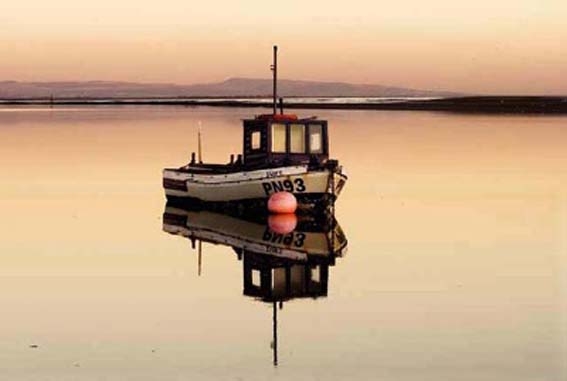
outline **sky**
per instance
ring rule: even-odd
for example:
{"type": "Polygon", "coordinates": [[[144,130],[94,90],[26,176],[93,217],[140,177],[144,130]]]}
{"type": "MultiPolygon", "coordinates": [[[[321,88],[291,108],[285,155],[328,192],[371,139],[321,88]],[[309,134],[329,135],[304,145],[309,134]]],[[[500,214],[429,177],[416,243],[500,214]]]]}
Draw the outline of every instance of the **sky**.
{"type": "Polygon", "coordinates": [[[279,71],[282,78],[363,83],[486,94],[567,94],[567,81],[564,76],[567,62],[567,0],[478,0],[469,2],[440,0],[396,0],[305,1],[287,0],[282,2],[253,0],[223,1],[163,0],[159,1],[107,0],[90,1],[64,0],[6,0],[0,11],[0,80],[51,81],[99,80],[178,83],[183,84],[215,82],[231,77],[270,77],[271,45],[276,44],[280,47],[279,71]]]}

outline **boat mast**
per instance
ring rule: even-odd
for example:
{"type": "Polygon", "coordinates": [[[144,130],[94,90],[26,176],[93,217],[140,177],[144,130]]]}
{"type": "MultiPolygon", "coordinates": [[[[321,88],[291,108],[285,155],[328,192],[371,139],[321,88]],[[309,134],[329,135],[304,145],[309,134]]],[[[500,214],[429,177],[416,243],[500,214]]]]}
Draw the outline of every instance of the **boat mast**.
{"type": "Polygon", "coordinates": [[[276,115],[277,113],[277,52],[278,48],[275,44],[273,47],[273,64],[271,65],[271,69],[273,73],[273,114],[276,115]]]}

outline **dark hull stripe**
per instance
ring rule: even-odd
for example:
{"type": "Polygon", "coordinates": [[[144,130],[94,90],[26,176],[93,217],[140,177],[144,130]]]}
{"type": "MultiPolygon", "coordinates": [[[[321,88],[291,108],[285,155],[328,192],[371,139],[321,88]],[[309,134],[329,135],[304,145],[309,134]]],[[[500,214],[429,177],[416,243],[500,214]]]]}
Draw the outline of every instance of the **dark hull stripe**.
{"type": "Polygon", "coordinates": [[[187,182],[184,180],[179,180],[167,178],[163,178],[163,187],[167,189],[177,190],[182,191],[187,191],[187,182]]]}

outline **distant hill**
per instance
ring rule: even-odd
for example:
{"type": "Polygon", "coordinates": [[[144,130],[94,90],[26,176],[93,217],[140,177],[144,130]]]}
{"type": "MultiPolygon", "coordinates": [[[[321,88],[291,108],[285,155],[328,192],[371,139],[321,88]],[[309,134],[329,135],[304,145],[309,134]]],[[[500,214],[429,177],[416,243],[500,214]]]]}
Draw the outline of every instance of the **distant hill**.
{"type": "MultiPolygon", "coordinates": [[[[231,78],[222,82],[216,83],[187,85],[97,81],[77,82],[32,82],[0,81],[0,99],[45,98],[52,96],[59,99],[64,98],[144,98],[199,97],[251,97],[270,96],[272,92],[272,79],[231,78]]],[[[339,82],[326,82],[280,79],[278,83],[278,95],[285,97],[297,96],[302,97],[437,97],[460,95],[455,93],[423,90],[367,84],[355,84],[339,82]]]]}

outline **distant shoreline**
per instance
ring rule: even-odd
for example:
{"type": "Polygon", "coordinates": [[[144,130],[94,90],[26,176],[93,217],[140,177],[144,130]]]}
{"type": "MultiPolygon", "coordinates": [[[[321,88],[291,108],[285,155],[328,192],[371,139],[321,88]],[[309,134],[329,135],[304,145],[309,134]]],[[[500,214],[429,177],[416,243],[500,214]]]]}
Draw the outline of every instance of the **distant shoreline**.
{"type": "MultiPolygon", "coordinates": [[[[567,114],[567,97],[555,96],[467,96],[443,98],[408,100],[396,100],[382,103],[376,102],[323,102],[319,97],[300,102],[296,101],[291,97],[286,98],[284,104],[285,109],[315,109],[348,110],[436,111],[470,113],[511,114],[567,114]]],[[[271,108],[273,104],[251,97],[230,98],[200,97],[198,98],[168,98],[164,99],[156,98],[147,99],[141,98],[132,98],[124,99],[116,98],[108,99],[87,98],[53,99],[38,98],[32,99],[0,99],[0,106],[5,105],[48,105],[52,106],[67,105],[87,105],[92,106],[115,105],[139,105],[224,107],[271,108]]],[[[344,97],[332,97],[338,99],[344,97]]]]}

